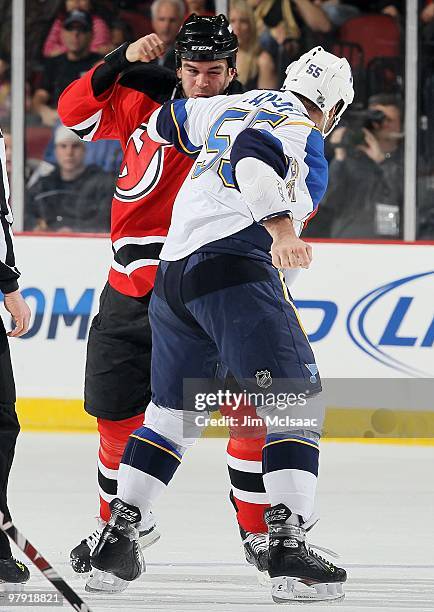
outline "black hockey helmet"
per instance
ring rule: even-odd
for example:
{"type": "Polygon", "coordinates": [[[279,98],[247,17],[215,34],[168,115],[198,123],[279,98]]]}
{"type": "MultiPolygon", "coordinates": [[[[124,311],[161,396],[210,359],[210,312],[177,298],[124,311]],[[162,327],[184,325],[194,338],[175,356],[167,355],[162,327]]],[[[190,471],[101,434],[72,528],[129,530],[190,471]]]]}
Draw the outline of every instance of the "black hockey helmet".
{"type": "Polygon", "coordinates": [[[236,36],[232,31],[229,23],[226,17],[222,14],[217,16],[205,17],[192,14],[186,21],[182,27],[175,41],[176,67],[180,67],[182,59],[194,61],[212,61],[220,59],[227,59],[229,68],[235,68],[236,64],[236,55],[238,48],[238,41],[236,36]]]}

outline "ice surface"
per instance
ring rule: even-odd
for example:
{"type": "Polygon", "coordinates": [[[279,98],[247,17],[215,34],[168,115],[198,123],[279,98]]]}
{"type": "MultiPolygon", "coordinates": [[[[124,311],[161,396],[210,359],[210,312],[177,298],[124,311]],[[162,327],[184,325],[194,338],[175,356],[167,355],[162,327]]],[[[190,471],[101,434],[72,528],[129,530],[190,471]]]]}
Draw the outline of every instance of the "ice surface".
{"type": "MultiPolygon", "coordinates": [[[[68,567],[69,550],[94,529],[97,510],[96,475],[97,438],[93,435],[25,433],[20,436],[10,486],[10,502],[16,524],[88,603],[94,611],[239,612],[259,612],[283,609],[272,602],[268,590],[258,586],[255,571],[245,563],[232,507],[228,499],[229,484],[225,464],[225,440],[203,439],[187,455],[167,492],[155,508],[162,539],[145,553],[149,572],[118,596],[88,596],[84,591],[84,582],[68,567]]],[[[311,534],[311,542],[337,550],[349,574],[344,602],[335,604],[294,604],[312,612],[319,612],[332,605],[342,612],[358,612],[363,610],[434,611],[434,447],[325,442],[322,446],[320,483],[318,498],[321,520],[311,534]]],[[[52,589],[36,568],[31,568],[32,575],[28,589],[52,589]]],[[[20,609],[4,606],[0,601],[0,611],[5,612],[20,609]]],[[[61,608],[28,607],[37,612],[61,608]]]]}

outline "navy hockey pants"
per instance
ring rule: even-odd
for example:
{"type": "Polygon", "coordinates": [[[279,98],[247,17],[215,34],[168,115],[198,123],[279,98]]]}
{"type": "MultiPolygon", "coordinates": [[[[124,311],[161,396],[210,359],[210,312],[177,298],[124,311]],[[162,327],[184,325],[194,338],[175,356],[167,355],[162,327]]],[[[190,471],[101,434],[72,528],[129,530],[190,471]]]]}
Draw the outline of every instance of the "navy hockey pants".
{"type": "Polygon", "coordinates": [[[292,392],[304,390],[315,395],[322,388],[312,351],[286,286],[278,270],[265,260],[226,254],[196,252],[183,259],[175,262],[162,261],[159,267],[149,311],[152,333],[152,356],[151,377],[152,401],[157,405],[174,409],[193,410],[192,406],[183,406],[183,383],[185,379],[214,379],[219,362],[224,363],[242,388],[259,391],[267,377],[274,382],[270,390],[292,392]],[[273,385],[278,379],[280,387],[273,385]]]}

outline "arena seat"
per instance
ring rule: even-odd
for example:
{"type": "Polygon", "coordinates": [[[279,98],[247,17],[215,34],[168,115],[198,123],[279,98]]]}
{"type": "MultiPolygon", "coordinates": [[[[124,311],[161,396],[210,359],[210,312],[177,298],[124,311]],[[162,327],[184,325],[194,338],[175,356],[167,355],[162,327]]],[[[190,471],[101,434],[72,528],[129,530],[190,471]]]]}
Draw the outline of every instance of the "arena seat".
{"type": "Polygon", "coordinates": [[[365,15],[353,18],[344,23],[339,30],[338,36],[339,40],[358,45],[362,49],[364,58],[364,64],[366,68],[373,59],[379,57],[399,57],[401,51],[400,46],[401,36],[399,26],[395,19],[387,15],[377,14],[365,15]]]}
{"type": "Polygon", "coordinates": [[[26,151],[26,155],[28,158],[43,159],[46,148],[52,136],[52,128],[40,125],[42,126],[30,126],[26,127],[25,135],[26,151]]]}
{"type": "Polygon", "coordinates": [[[127,23],[131,28],[135,37],[138,38],[150,33],[153,31],[152,27],[152,23],[150,19],[143,14],[139,12],[133,11],[121,10],[119,14],[119,18],[127,23]]]}
{"type": "Polygon", "coordinates": [[[332,46],[331,51],[336,55],[347,59],[351,67],[353,73],[355,96],[354,104],[363,106],[366,99],[366,76],[364,54],[362,47],[359,44],[345,41],[336,41],[332,46]]]}

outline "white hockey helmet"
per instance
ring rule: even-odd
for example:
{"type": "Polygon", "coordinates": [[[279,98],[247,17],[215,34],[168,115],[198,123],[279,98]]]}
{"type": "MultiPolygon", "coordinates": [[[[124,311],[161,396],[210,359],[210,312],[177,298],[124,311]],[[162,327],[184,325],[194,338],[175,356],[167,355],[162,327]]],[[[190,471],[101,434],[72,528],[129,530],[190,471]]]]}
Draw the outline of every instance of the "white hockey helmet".
{"type": "Polygon", "coordinates": [[[286,70],[286,77],[281,89],[300,94],[310,100],[322,110],[325,116],[325,125],[327,124],[329,112],[335,105],[339,103],[332,125],[328,131],[323,133],[324,137],[328,135],[337,124],[343,113],[354,98],[353,80],[351,68],[347,60],[325,51],[322,47],[318,46],[301,56],[298,60],[291,63],[286,70]]]}

